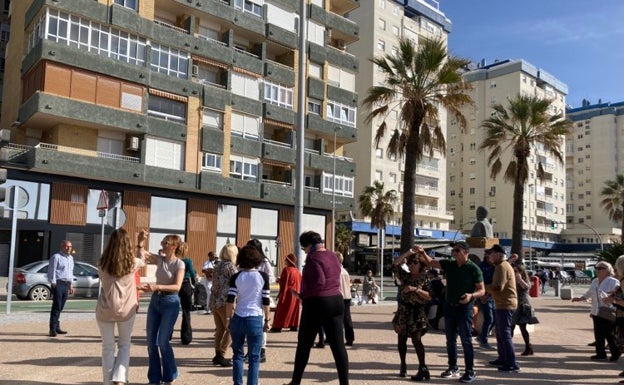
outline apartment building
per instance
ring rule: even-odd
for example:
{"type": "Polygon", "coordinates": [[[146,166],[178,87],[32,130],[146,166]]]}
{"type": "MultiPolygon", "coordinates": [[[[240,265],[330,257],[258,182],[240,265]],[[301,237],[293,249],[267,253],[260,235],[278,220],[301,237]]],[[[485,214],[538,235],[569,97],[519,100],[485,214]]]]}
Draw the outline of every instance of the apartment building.
{"type": "Polygon", "coordinates": [[[10,35],[10,22],[9,18],[10,0],[0,0],[0,109],[1,111],[2,95],[2,87],[4,79],[5,59],[6,46],[8,42],[10,35]]]}
{"type": "MultiPolygon", "coordinates": [[[[15,96],[3,102],[0,127],[11,129],[10,143],[3,148],[2,166],[10,169],[7,187],[18,186],[28,195],[20,205],[17,245],[9,245],[10,214],[0,221],[0,254],[7,254],[10,246],[16,247],[17,265],[47,258],[64,238],[73,241],[77,259],[94,263],[99,257],[102,226],[107,233],[122,222],[132,235],[142,228],[150,229],[150,250],[158,250],[163,234],[179,234],[188,242],[195,265],[201,265],[208,251],[219,250],[226,242],[242,246],[251,238],[261,239],[268,257],[278,266],[283,256],[294,251],[296,140],[299,80],[299,3],[287,0],[20,0],[10,4],[11,36],[8,47],[4,92],[15,96]],[[98,216],[100,206],[108,206],[104,219],[98,216]]],[[[356,121],[357,101],[353,78],[335,78],[335,71],[356,74],[360,63],[345,48],[358,39],[359,27],[344,16],[359,6],[358,0],[310,0],[307,6],[305,146],[305,179],[303,228],[317,231],[331,242],[331,209],[353,211],[354,162],[343,156],[343,146],[357,139],[356,121]]],[[[6,274],[7,264],[0,266],[0,274],[6,274]]]]}
{"type": "Polygon", "coordinates": [[[609,243],[611,239],[622,237],[621,222],[612,222],[607,216],[600,202],[602,198],[600,192],[607,180],[614,180],[616,175],[624,173],[624,155],[620,152],[624,145],[624,102],[591,104],[585,100],[580,108],[567,109],[567,117],[575,123],[566,139],[566,192],[567,196],[566,221],[566,230],[562,235],[562,242],[581,244],[609,243]]]}
{"type": "MultiPolygon", "coordinates": [[[[348,51],[361,58],[356,92],[363,99],[367,94],[370,87],[381,84],[385,81],[384,75],[368,59],[394,53],[398,48],[398,41],[401,36],[417,42],[425,38],[434,38],[446,41],[451,29],[451,22],[439,8],[437,2],[420,0],[370,0],[362,3],[359,8],[349,13],[349,18],[358,24],[371,26],[360,30],[360,40],[348,46],[348,51]]],[[[400,199],[395,208],[395,217],[389,224],[399,225],[402,212],[402,200],[404,163],[403,159],[388,155],[386,150],[389,138],[384,138],[379,145],[375,147],[375,135],[381,120],[365,121],[369,111],[362,108],[357,115],[358,141],[345,146],[345,153],[355,161],[358,167],[355,183],[355,193],[358,197],[365,187],[372,185],[374,181],[383,181],[386,190],[393,189],[397,191],[400,199]]],[[[439,153],[432,158],[425,157],[417,167],[416,203],[416,235],[442,237],[441,231],[449,229],[449,224],[453,218],[451,213],[447,211],[446,194],[446,159],[439,153]]],[[[357,241],[360,246],[377,245],[375,229],[370,229],[370,236],[363,236],[357,241]]],[[[387,231],[390,238],[401,234],[398,226],[388,226],[387,231]]],[[[397,116],[395,110],[386,121],[391,129],[396,124],[397,116]]],[[[440,115],[443,129],[446,125],[446,113],[443,109],[440,115]]],[[[361,220],[366,219],[358,212],[357,217],[361,220]]]]}
{"type": "MultiPolygon", "coordinates": [[[[510,244],[513,212],[512,207],[513,185],[503,181],[502,172],[494,181],[490,177],[490,169],[487,164],[488,152],[479,149],[485,133],[480,124],[491,115],[493,104],[505,103],[508,98],[519,93],[553,99],[552,113],[564,112],[567,86],[547,72],[523,60],[503,60],[487,66],[483,60],[477,67],[465,73],[464,78],[473,84],[472,96],[476,107],[464,110],[469,125],[462,131],[456,121],[449,121],[447,138],[448,184],[447,196],[449,207],[454,213],[453,227],[459,231],[469,232],[475,221],[475,211],[478,206],[488,207],[495,234],[504,243],[510,244]]],[[[564,223],[566,219],[566,166],[557,162],[538,147],[532,149],[529,161],[530,173],[524,197],[523,237],[527,255],[534,249],[547,247],[557,240],[563,226],[559,225],[551,226],[553,222],[564,223]],[[537,179],[536,169],[538,162],[545,168],[545,180],[537,179]]],[[[508,163],[508,159],[503,159],[504,168],[508,163]]]]}

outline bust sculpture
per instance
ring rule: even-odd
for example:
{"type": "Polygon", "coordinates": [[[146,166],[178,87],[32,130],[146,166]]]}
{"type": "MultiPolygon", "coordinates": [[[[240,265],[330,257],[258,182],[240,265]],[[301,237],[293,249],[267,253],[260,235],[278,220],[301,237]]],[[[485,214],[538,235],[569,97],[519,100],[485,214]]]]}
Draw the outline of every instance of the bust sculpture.
{"type": "Polygon", "coordinates": [[[471,237],[492,238],[493,236],[493,230],[492,226],[487,218],[488,213],[488,209],[483,206],[479,206],[476,210],[476,215],[477,221],[471,230],[470,235],[471,237]]]}

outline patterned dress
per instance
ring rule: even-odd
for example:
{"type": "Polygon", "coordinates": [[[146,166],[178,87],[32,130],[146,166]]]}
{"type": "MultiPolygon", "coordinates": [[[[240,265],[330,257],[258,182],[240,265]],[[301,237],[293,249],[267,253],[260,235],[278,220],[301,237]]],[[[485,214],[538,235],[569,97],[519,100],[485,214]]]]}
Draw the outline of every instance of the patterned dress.
{"type": "Polygon", "coordinates": [[[512,316],[512,324],[518,325],[535,323],[535,316],[534,311],[530,303],[529,295],[529,291],[531,286],[531,282],[527,282],[527,288],[522,288],[518,282],[516,285],[518,299],[518,303],[517,308],[512,316]]]}
{"type": "Polygon", "coordinates": [[[402,294],[402,299],[398,306],[396,313],[392,321],[394,329],[397,334],[406,334],[410,335],[419,332],[423,334],[428,330],[428,321],[426,313],[426,301],[421,298],[416,292],[403,293],[402,290],[408,286],[420,287],[426,291],[431,292],[431,286],[429,280],[424,273],[415,278],[408,272],[402,269],[401,266],[393,265],[393,271],[396,277],[400,280],[401,284],[399,288],[402,294]]]}

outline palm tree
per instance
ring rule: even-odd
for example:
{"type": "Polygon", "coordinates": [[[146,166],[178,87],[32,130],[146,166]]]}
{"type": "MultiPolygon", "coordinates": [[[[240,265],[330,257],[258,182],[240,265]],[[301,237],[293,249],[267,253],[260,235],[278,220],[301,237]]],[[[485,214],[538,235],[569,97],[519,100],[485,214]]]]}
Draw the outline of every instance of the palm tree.
{"type": "Polygon", "coordinates": [[[353,233],[348,227],[343,224],[336,225],[335,234],[335,248],[345,256],[345,260],[348,253],[351,242],[355,237],[353,233]]]}
{"type": "Polygon", "coordinates": [[[614,222],[621,221],[620,227],[624,232],[624,174],[617,174],[614,180],[609,180],[605,182],[605,186],[601,192],[602,199],[601,204],[607,213],[608,217],[614,222]]]}
{"type": "Polygon", "coordinates": [[[385,84],[371,87],[362,104],[371,110],[365,121],[371,122],[375,119],[381,120],[375,135],[375,147],[388,134],[387,154],[405,158],[404,185],[402,211],[401,250],[405,251],[414,245],[416,168],[419,161],[426,155],[432,157],[436,151],[444,155],[446,151],[446,142],[440,123],[440,108],[444,107],[458,122],[462,128],[466,126],[466,120],[461,111],[462,107],[472,104],[472,99],[466,93],[472,86],[468,83],[463,81],[460,72],[470,61],[448,55],[445,44],[440,40],[423,40],[417,44],[403,37],[399,42],[398,54],[389,54],[371,59],[376,66],[385,76],[385,84]],[[397,112],[397,124],[394,128],[387,125],[386,119],[393,112],[397,112]]]}
{"type": "MultiPolygon", "coordinates": [[[[551,100],[538,97],[519,94],[509,99],[507,108],[501,104],[493,106],[493,115],[481,124],[487,131],[480,148],[490,150],[487,165],[491,167],[490,176],[494,181],[503,167],[503,158],[509,161],[503,175],[504,181],[514,185],[513,200],[512,239],[511,252],[521,254],[522,240],[523,199],[525,186],[530,175],[528,159],[531,154],[531,150],[538,145],[542,146],[542,151],[556,159],[559,163],[563,163],[562,143],[573,122],[563,118],[563,114],[550,115],[551,100]]],[[[541,181],[544,176],[543,164],[539,162],[536,174],[541,181]]]]}
{"type": "Polygon", "coordinates": [[[616,240],[604,250],[598,252],[598,258],[599,260],[608,262],[614,266],[615,266],[615,262],[619,256],[624,255],[624,242],[616,240]]]}
{"type": "MultiPolygon", "coordinates": [[[[378,243],[381,247],[383,234],[382,230],[386,229],[386,221],[394,215],[394,205],[398,199],[396,190],[384,191],[384,183],[379,181],[375,181],[372,186],[367,186],[359,197],[358,200],[362,214],[371,218],[371,226],[378,229],[378,243]]],[[[380,256],[380,261],[383,265],[383,256],[380,256]]]]}

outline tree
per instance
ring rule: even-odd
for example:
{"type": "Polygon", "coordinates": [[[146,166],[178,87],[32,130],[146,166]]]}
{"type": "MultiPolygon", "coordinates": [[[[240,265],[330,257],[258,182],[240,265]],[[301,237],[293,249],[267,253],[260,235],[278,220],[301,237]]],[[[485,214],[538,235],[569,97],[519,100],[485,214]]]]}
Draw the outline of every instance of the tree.
{"type": "Polygon", "coordinates": [[[615,267],[615,262],[619,256],[624,255],[624,243],[620,241],[614,241],[607,248],[603,250],[598,253],[598,258],[600,261],[604,261],[608,262],[615,267]]]}
{"type": "Polygon", "coordinates": [[[335,234],[335,249],[343,254],[344,258],[348,255],[351,242],[355,237],[352,231],[346,226],[342,224],[336,225],[335,234]]]}
{"type": "Polygon", "coordinates": [[[445,156],[446,150],[446,142],[440,122],[440,109],[445,108],[463,128],[466,124],[466,120],[461,111],[462,107],[472,104],[472,99],[466,93],[472,86],[463,80],[460,72],[470,61],[448,55],[445,44],[440,40],[423,40],[417,44],[408,39],[404,38],[399,41],[398,53],[371,59],[377,69],[385,75],[385,84],[371,87],[362,104],[371,110],[367,117],[366,122],[380,121],[375,137],[375,146],[378,147],[383,138],[388,134],[387,153],[392,156],[405,157],[404,186],[402,210],[401,250],[405,251],[412,247],[414,243],[416,168],[419,161],[426,155],[432,157],[437,151],[445,156]],[[392,112],[397,112],[397,126],[389,127],[386,120],[392,112]]]}
{"type": "MultiPolygon", "coordinates": [[[[382,230],[385,230],[387,220],[391,218],[394,214],[394,205],[398,199],[396,190],[384,191],[384,183],[379,181],[375,181],[372,186],[366,187],[358,199],[360,210],[364,216],[371,217],[371,226],[378,229],[378,244],[382,245],[382,238],[383,234],[382,230]]],[[[383,265],[383,259],[380,254],[380,261],[383,265]]]]}
{"type": "Polygon", "coordinates": [[[601,191],[602,200],[601,201],[601,205],[606,212],[610,220],[614,222],[620,221],[620,227],[624,232],[624,174],[617,174],[614,180],[609,180],[605,182],[605,186],[601,191]]]}
{"type": "MultiPolygon", "coordinates": [[[[487,130],[480,148],[490,150],[487,165],[491,167],[490,174],[493,181],[502,170],[504,159],[508,163],[503,175],[504,181],[514,185],[513,199],[512,236],[511,252],[522,255],[523,199],[525,186],[529,178],[530,173],[528,160],[531,154],[532,149],[539,145],[544,152],[562,164],[563,160],[562,144],[567,133],[572,124],[570,120],[564,119],[563,114],[551,114],[550,110],[552,101],[538,97],[519,94],[509,99],[507,108],[501,104],[493,105],[493,115],[481,124],[487,130]]],[[[541,181],[544,177],[543,165],[540,161],[537,166],[536,175],[541,181]]]]}

